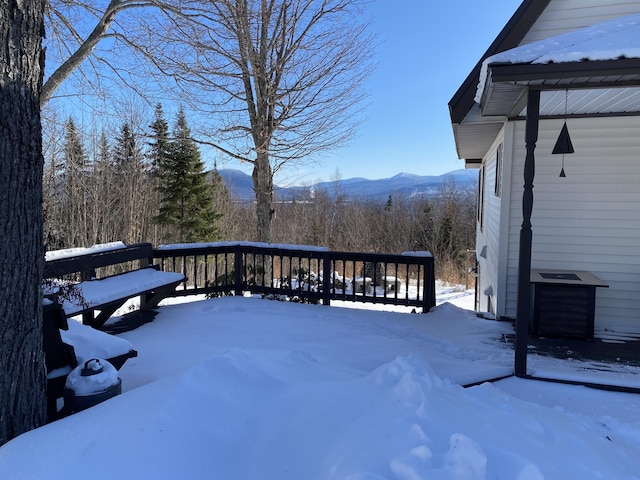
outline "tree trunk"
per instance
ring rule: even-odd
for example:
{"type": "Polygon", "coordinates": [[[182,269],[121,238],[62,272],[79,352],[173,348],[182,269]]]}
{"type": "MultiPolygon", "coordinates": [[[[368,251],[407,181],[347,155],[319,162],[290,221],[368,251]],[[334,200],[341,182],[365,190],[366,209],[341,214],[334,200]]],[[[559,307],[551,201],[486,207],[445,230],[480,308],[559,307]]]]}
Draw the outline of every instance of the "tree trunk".
{"type": "Polygon", "coordinates": [[[46,377],[42,339],[42,316],[41,283],[43,267],[42,228],[42,188],[43,162],[39,99],[42,83],[43,63],[41,41],[43,31],[43,1],[28,1],[4,0],[0,7],[0,115],[0,242],[0,446],[19,434],[44,424],[46,420],[46,377]]]}
{"type": "Polygon", "coordinates": [[[254,188],[256,196],[257,232],[257,240],[261,242],[271,243],[271,228],[273,212],[273,207],[272,203],[273,195],[273,176],[269,160],[269,155],[265,152],[261,152],[257,154],[252,175],[254,188]]]}

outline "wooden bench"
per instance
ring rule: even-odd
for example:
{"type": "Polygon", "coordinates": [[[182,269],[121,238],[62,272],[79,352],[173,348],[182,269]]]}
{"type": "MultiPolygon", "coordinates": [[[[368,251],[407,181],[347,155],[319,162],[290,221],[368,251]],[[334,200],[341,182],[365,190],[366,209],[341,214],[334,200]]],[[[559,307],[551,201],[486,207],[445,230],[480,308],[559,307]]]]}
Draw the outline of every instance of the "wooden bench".
{"type": "Polygon", "coordinates": [[[160,301],[174,291],[177,286],[185,280],[185,275],[173,272],[163,272],[153,265],[153,249],[151,243],[141,243],[127,246],[123,244],[114,248],[83,254],[67,256],[46,261],[44,275],[45,279],[67,279],[72,276],[73,291],[80,296],[60,299],[67,317],[82,315],[83,323],[96,328],[101,328],[114,312],[128,300],[135,297],[140,297],[140,310],[149,310],[157,307],[160,301]],[[96,278],[96,270],[117,266],[123,272],[96,278]],[[137,264],[137,268],[132,269],[125,265],[137,264]]]}

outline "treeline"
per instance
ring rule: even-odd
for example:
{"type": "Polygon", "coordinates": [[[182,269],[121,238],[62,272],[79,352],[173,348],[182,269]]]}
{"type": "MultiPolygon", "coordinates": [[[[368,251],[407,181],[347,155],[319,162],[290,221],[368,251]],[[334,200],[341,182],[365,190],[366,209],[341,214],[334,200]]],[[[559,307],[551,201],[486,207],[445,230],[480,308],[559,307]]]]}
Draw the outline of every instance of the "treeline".
{"type": "Polygon", "coordinates": [[[218,240],[224,230],[223,216],[228,218],[233,205],[219,176],[206,171],[197,145],[192,138],[184,111],[179,110],[172,130],[164,117],[162,106],[157,105],[153,122],[148,127],[132,121],[123,123],[117,130],[81,131],[72,117],[61,123],[49,121],[44,139],[45,166],[44,177],[44,242],[48,250],[116,241],[128,243],[149,242],[153,244],[218,240]]]}
{"type": "Polygon", "coordinates": [[[463,284],[470,281],[469,271],[474,265],[475,257],[472,251],[475,241],[476,195],[474,188],[451,181],[443,185],[437,194],[431,197],[389,196],[386,202],[367,199],[357,200],[349,198],[336,181],[334,191],[315,191],[304,200],[275,204],[273,242],[328,246],[332,250],[383,253],[401,253],[407,251],[430,251],[435,257],[437,278],[463,284]]]}
{"type": "MultiPolygon", "coordinates": [[[[197,144],[192,138],[184,111],[179,110],[171,129],[161,106],[157,105],[152,123],[125,122],[113,131],[107,129],[82,131],[72,117],[59,124],[48,122],[45,138],[44,225],[45,244],[49,250],[116,241],[128,243],[149,242],[156,244],[226,240],[256,240],[256,221],[255,205],[235,201],[229,194],[215,168],[207,172],[197,144]]],[[[350,199],[336,181],[332,191],[310,191],[298,201],[274,203],[272,241],[276,243],[326,246],[333,250],[387,253],[398,253],[414,250],[428,250],[435,256],[437,277],[454,282],[467,282],[474,257],[469,251],[475,243],[476,198],[474,189],[455,183],[452,179],[433,197],[389,197],[386,202],[350,199]]]]}

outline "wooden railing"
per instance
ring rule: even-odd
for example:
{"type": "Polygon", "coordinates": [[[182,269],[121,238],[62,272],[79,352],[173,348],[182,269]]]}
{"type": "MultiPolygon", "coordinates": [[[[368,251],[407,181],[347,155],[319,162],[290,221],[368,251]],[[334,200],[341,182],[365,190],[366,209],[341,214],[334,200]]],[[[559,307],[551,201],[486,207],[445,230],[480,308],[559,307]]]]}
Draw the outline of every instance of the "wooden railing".
{"type": "Polygon", "coordinates": [[[424,313],[435,305],[434,259],[430,254],[423,252],[410,252],[401,255],[345,252],[333,252],[323,248],[238,242],[232,243],[220,242],[209,244],[185,244],[161,246],[153,251],[155,263],[163,270],[183,273],[187,278],[172,295],[242,295],[247,292],[329,305],[332,300],[387,304],[420,307],[424,313]]]}
{"type": "Polygon", "coordinates": [[[94,278],[102,278],[136,268],[142,268],[150,265],[153,257],[153,247],[151,243],[139,243],[115,247],[110,250],[105,250],[62,257],[46,261],[44,267],[43,278],[63,278],[76,281],[88,280],[94,278]]]}

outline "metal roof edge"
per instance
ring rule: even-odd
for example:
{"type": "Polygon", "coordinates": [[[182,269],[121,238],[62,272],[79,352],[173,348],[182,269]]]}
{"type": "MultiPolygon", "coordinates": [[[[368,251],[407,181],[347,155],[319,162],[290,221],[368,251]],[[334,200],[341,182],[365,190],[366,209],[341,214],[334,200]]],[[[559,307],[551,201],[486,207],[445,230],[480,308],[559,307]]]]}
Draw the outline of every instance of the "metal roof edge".
{"type": "Polygon", "coordinates": [[[524,0],[475,66],[452,97],[448,104],[452,123],[461,123],[473,105],[482,63],[487,57],[518,46],[522,40],[552,0],[524,0]]]}
{"type": "MultiPolygon", "coordinates": [[[[523,64],[491,64],[492,83],[507,82],[517,83],[522,81],[527,84],[532,81],[550,79],[559,80],[565,78],[573,79],[583,77],[587,78],[612,76],[621,77],[632,75],[636,77],[640,74],[640,58],[619,58],[621,59],[601,60],[574,61],[540,64],[527,63],[523,64]]],[[[593,82],[584,82],[592,87],[602,85],[602,81],[597,80],[593,82]]],[[[629,85],[637,85],[637,78],[634,78],[628,81],[629,85]]],[[[625,84],[625,80],[617,80],[615,84],[625,84]]],[[[557,85],[548,88],[558,89],[557,85]]]]}

